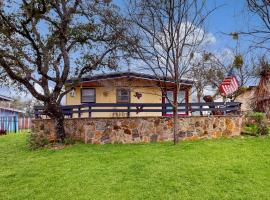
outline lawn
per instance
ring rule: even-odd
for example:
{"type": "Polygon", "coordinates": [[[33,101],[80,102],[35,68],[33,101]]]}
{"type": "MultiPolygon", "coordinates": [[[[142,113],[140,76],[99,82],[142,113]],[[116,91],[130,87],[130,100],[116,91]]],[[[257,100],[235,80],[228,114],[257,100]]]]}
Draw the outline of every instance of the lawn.
{"type": "Polygon", "coordinates": [[[175,146],[170,143],[164,143],[129,145],[91,145],[79,144],[60,150],[45,149],[36,151],[29,151],[26,144],[27,134],[13,134],[0,137],[0,199],[131,199],[270,199],[270,138],[241,138],[197,141],[193,142],[182,142],[175,146]]]}

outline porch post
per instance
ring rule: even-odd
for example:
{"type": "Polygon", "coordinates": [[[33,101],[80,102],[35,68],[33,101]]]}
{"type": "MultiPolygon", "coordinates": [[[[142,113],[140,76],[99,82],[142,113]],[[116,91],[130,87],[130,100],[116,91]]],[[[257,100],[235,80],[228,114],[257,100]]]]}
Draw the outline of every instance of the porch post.
{"type": "Polygon", "coordinates": [[[174,103],[173,110],[173,118],[174,126],[173,130],[174,144],[176,144],[177,140],[178,124],[178,103],[177,98],[178,94],[177,96],[178,92],[178,86],[177,84],[174,88],[173,93],[173,105],[174,103]]]}
{"type": "Polygon", "coordinates": [[[166,106],[165,107],[166,99],[166,95],[164,91],[162,91],[162,108],[163,112],[162,110],[162,116],[165,116],[166,114],[166,110],[165,112],[166,106]]]}
{"type": "Polygon", "coordinates": [[[91,106],[89,106],[89,117],[90,119],[92,115],[91,112],[91,106]]]}
{"type": "Polygon", "coordinates": [[[185,97],[186,107],[185,105],[186,109],[185,107],[186,111],[186,115],[189,115],[189,89],[186,89],[185,92],[185,97]]]}

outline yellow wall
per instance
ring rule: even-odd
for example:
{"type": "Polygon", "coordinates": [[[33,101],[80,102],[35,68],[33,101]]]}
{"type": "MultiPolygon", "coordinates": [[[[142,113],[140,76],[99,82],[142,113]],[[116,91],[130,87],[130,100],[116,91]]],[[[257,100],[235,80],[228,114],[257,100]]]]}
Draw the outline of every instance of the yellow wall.
{"type": "MultiPolygon", "coordinates": [[[[162,93],[159,87],[148,87],[138,86],[138,84],[137,84],[133,86],[128,86],[131,91],[131,103],[161,103],[162,101],[162,93]],[[142,96],[139,100],[138,98],[134,96],[136,92],[142,93],[142,96]]],[[[100,86],[102,87],[87,87],[90,88],[95,88],[96,90],[96,103],[116,103],[116,92],[117,88],[122,88],[120,87],[100,86]]],[[[81,92],[80,87],[77,87],[75,91],[75,97],[73,97],[69,94],[67,94],[66,99],[66,105],[77,105],[81,104],[81,92]]],[[[92,117],[123,117],[127,116],[127,112],[119,112],[115,113],[109,112],[94,112],[93,114],[92,112],[92,117]]],[[[130,116],[161,116],[162,114],[163,113],[151,112],[145,112],[143,113],[131,113],[130,116]]],[[[81,117],[89,117],[88,113],[84,113],[81,117]]],[[[124,109],[124,107],[119,107],[117,108],[119,109],[124,109]]],[[[77,117],[77,114],[74,114],[73,117],[77,117]]],[[[112,107],[110,108],[116,108],[118,107],[112,107]]],[[[101,109],[105,109],[103,108],[98,108],[101,109]]],[[[133,108],[131,109],[135,109],[137,108],[133,108]]]]}
{"type": "MultiPolygon", "coordinates": [[[[131,103],[162,103],[162,93],[160,89],[161,88],[153,87],[148,88],[142,87],[131,88],[131,103]],[[135,93],[138,92],[142,94],[142,97],[139,99],[133,95],[137,94],[135,93]]],[[[130,116],[162,116],[162,113],[154,112],[148,112],[138,113],[138,114],[133,112],[130,116]]],[[[160,109],[162,108],[154,107],[147,107],[147,109],[160,109]]]]}
{"type": "MultiPolygon", "coordinates": [[[[118,79],[114,80],[104,80],[94,84],[99,86],[92,87],[83,87],[86,88],[96,88],[96,103],[116,103],[116,92],[117,88],[127,88],[131,91],[130,102],[133,103],[162,103],[162,93],[160,88],[156,86],[152,82],[145,80],[134,80],[130,81],[126,79],[118,79]],[[136,91],[142,94],[142,96],[139,100],[135,95],[136,91]]],[[[66,105],[81,105],[81,86],[77,86],[75,94],[75,97],[71,97],[71,95],[67,93],[66,100],[66,105]]],[[[124,112],[93,112],[91,116],[94,117],[126,117],[128,113],[124,112]]],[[[162,112],[144,112],[140,113],[132,112],[131,111],[130,116],[162,116],[162,112]]],[[[80,117],[89,117],[89,113],[83,113],[80,117]]],[[[111,107],[111,109],[126,109],[123,107],[111,107]]],[[[74,113],[73,117],[77,117],[78,115],[74,113]]],[[[191,90],[189,90],[189,95],[191,96],[191,90]]],[[[151,110],[151,106],[146,108],[151,110]]],[[[110,107],[103,108],[98,109],[105,109],[110,107]]],[[[158,110],[162,108],[156,107],[158,110]]],[[[190,97],[189,101],[191,101],[191,97],[190,97]]],[[[135,107],[130,109],[136,109],[135,107]]]]}

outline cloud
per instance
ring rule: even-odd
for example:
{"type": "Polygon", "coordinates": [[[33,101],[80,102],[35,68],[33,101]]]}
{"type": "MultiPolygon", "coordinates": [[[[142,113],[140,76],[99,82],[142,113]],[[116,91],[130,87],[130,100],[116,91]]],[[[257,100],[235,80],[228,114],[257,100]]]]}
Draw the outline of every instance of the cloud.
{"type": "Polygon", "coordinates": [[[213,35],[215,34],[210,33],[206,33],[205,38],[203,42],[205,44],[212,45],[216,43],[216,41],[217,41],[215,36],[213,35]]]}
{"type": "MultiPolygon", "coordinates": [[[[194,60],[203,56],[203,52],[208,49],[215,44],[217,40],[214,34],[210,32],[207,32],[202,28],[194,26],[192,23],[188,22],[186,23],[181,23],[178,28],[179,28],[179,35],[174,37],[179,37],[179,46],[185,46],[181,57],[181,61],[180,65],[189,65],[189,60],[192,52],[194,60]],[[192,29],[187,37],[185,30],[190,30],[188,29],[192,29]],[[191,47],[194,44],[196,48],[191,47]],[[183,40],[184,42],[186,44],[183,44],[183,40]]],[[[142,36],[145,40],[141,42],[145,47],[143,48],[148,48],[148,51],[152,52],[156,50],[160,56],[159,55],[159,60],[165,66],[166,60],[165,58],[167,53],[164,47],[166,43],[169,39],[169,34],[167,31],[158,33],[157,38],[159,39],[155,43],[154,47],[149,43],[153,41],[148,39],[153,37],[149,34],[145,32],[142,36]],[[158,44],[160,40],[162,44],[158,44]],[[150,37],[147,39],[144,37],[150,37]]],[[[153,72],[147,64],[147,63],[142,60],[131,60],[129,64],[125,66],[125,63],[121,63],[123,67],[120,67],[120,71],[128,71],[129,68],[132,71],[144,73],[149,73],[153,74],[153,72]]],[[[155,57],[151,63],[152,66],[155,66],[155,57]]],[[[156,70],[156,74],[161,74],[161,71],[156,70]]],[[[147,60],[150,61],[150,59],[147,60]]]]}

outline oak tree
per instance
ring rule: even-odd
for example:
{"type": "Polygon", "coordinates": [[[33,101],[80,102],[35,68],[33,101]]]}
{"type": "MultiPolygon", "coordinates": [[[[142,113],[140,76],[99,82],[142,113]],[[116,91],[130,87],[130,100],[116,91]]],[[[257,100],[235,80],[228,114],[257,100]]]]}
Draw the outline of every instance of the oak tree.
{"type": "Polygon", "coordinates": [[[15,0],[2,0],[0,3],[0,74],[14,81],[17,85],[22,87],[28,91],[31,95],[44,104],[44,110],[43,114],[47,115],[54,120],[55,124],[56,133],[58,140],[63,142],[66,136],[64,128],[64,116],[60,104],[62,99],[72,88],[72,84],[76,84],[83,76],[99,68],[104,67],[115,68],[122,55],[123,50],[127,49],[129,40],[125,34],[127,30],[127,24],[121,15],[119,8],[114,5],[110,0],[23,0],[19,1],[15,0]],[[64,90],[67,79],[74,80],[68,90],[64,90]]]}

